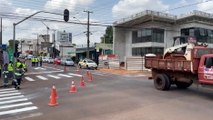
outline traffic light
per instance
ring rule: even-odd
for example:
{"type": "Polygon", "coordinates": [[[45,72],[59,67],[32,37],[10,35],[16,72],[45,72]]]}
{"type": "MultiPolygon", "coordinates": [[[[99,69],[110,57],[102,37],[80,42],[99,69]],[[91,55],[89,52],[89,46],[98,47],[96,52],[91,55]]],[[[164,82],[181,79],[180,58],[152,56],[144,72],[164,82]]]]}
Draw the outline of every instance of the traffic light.
{"type": "Polygon", "coordinates": [[[69,10],[65,9],[64,12],[64,20],[65,22],[69,21],[69,10]]]}

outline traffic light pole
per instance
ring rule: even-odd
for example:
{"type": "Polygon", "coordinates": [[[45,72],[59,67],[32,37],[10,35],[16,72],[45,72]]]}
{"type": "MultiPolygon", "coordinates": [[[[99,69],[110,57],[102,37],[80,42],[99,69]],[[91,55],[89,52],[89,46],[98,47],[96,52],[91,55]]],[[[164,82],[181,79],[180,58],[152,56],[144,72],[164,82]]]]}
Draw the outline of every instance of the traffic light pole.
{"type": "MultiPolygon", "coordinates": [[[[13,53],[15,53],[15,39],[16,29],[16,25],[17,25],[32,17],[36,15],[37,14],[42,13],[46,13],[58,15],[62,15],[64,14],[59,14],[45,11],[39,11],[31,15],[16,23],[13,23],[13,53]]],[[[15,57],[13,54],[13,78],[15,78],[15,57]]]]}

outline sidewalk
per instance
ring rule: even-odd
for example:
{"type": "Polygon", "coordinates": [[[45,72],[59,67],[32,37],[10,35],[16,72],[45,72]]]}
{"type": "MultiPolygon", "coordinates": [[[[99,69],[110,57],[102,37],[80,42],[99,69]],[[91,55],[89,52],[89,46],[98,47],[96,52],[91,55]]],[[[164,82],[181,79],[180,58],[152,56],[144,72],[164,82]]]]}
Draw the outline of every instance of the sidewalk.
{"type": "Polygon", "coordinates": [[[109,73],[121,75],[142,75],[151,76],[151,72],[147,71],[129,71],[122,69],[110,69],[100,68],[102,69],[98,69],[97,71],[109,73]]]}

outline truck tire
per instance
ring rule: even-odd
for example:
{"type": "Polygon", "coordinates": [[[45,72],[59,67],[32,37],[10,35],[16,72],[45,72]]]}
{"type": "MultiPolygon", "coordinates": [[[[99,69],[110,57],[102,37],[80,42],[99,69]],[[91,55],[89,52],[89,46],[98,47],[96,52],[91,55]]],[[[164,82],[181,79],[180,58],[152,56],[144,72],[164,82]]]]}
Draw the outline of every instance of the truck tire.
{"type": "Polygon", "coordinates": [[[176,81],[175,83],[177,87],[181,89],[185,89],[191,86],[192,82],[190,83],[182,82],[176,81]]]}
{"type": "Polygon", "coordinates": [[[168,76],[164,74],[157,74],[154,79],[154,84],[156,89],[161,90],[169,90],[171,85],[171,84],[170,80],[168,76]]]}

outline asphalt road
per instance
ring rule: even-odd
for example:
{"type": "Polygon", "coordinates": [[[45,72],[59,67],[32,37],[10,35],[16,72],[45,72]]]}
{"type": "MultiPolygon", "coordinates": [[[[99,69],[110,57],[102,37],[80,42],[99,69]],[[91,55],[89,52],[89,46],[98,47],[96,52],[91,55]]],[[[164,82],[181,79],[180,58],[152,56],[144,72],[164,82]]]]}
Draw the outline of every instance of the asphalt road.
{"type": "Polygon", "coordinates": [[[169,91],[159,91],[154,88],[152,80],[148,80],[146,76],[138,76],[136,75],[132,76],[118,75],[107,73],[102,73],[98,71],[90,71],[93,75],[93,80],[91,83],[87,81],[87,78],[85,74],[85,70],[81,70],[80,74],[84,76],[86,84],[84,88],[80,87],[79,84],[81,77],[75,73],[75,67],[69,67],[69,71],[65,72],[63,70],[63,66],[46,65],[46,67],[42,67],[30,68],[30,70],[24,77],[24,82],[23,82],[20,90],[13,90],[12,88],[6,89],[0,88],[0,119],[3,120],[69,120],[142,120],[202,120],[200,119],[209,120],[213,120],[213,92],[207,89],[199,88],[198,90],[196,86],[194,86],[186,90],[180,90],[174,87],[169,91]],[[51,90],[53,85],[56,85],[58,106],[53,107],[48,106],[51,90]],[[71,81],[74,81],[78,92],[74,93],[69,93],[71,81]],[[5,107],[9,105],[9,109],[5,107]]]}

